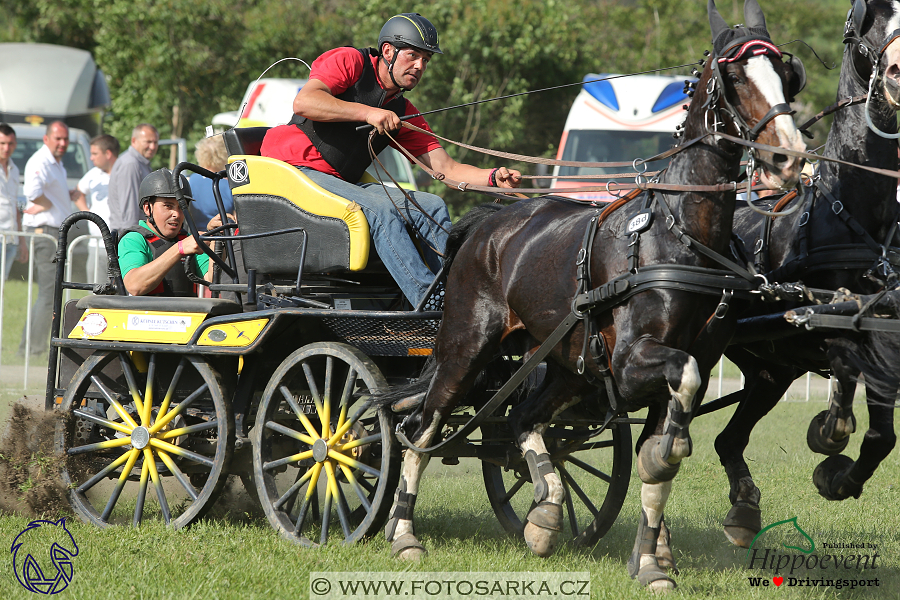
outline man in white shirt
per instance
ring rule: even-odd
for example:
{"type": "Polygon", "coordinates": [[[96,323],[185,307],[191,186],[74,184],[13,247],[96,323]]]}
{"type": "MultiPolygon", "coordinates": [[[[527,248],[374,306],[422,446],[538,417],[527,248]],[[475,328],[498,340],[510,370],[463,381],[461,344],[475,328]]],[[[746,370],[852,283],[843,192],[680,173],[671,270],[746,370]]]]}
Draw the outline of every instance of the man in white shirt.
{"type": "MultiPolygon", "coordinates": [[[[24,191],[27,201],[22,222],[24,231],[52,236],[57,240],[61,223],[71,212],[72,193],[68,188],[66,172],[62,159],[66,152],[69,142],[69,131],[67,125],[59,120],[49,124],[43,139],[44,144],[26,163],[24,178],[24,191]]],[[[37,283],[39,287],[38,296],[32,308],[30,346],[32,354],[40,354],[47,351],[49,344],[49,332],[55,283],[56,266],[52,263],[56,250],[56,242],[40,236],[34,240],[34,260],[37,283]]],[[[29,327],[26,322],[19,348],[19,354],[24,354],[29,327]]],[[[88,210],[83,197],[78,203],[79,210],[88,210]]]]}
{"type": "MultiPolygon", "coordinates": [[[[110,172],[118,157],[120,148],[118,140],[111,135],[101,135],[93,138],[90,144],[91,153],[90,157],[94,167],[84,175],[77,185],[77,189],[73,199],[77,204],[82,197],[87,199],[88,210],[100,216],[109,228],[110,212],[108,204],[108,192],[110,177],[110,172]]],[[[87,281],[94,283],[103,283],[106,279],[107,254],[102,240],[93,239],[88,242],[87,281]]],[[[91,236],[101,236],[100,228],[91,221],[87,221],[91,236]]]]}
{"type": "MultiPolygon", "coordinates": [[[[18,197],[19,172],[11,157],[17,146],[17,139],[14,129],[6,123],[0,123],[0,230],[9,231],[21,231],[21,217],[18,205],[18,197]]],[[[6,237],[5,242],[5,262],[2,277],[7,280],[14,259],[18,256],[24,259],[25,247],[24,238],[6,237]]]]}

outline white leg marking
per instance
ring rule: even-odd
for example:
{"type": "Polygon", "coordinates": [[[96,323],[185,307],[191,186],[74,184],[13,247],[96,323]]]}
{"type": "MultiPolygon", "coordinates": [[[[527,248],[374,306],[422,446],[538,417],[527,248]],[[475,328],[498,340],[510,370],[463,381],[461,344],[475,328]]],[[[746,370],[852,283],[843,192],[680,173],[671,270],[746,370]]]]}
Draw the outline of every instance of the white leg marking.
{"type": "MultiPolygon", "coordinates": [[[[669,386],[669,390],[671,394],[679,403],[684,411],[690,411],[693,400],[701,384],[701,379],[697,362],[690,355],[681,377],[679,388],[676,390],[669,386]]],[[[687,439],[674,439],[672,450],[668,459],[669,463],[676,464],[689,454],[690,450],[690,446],[687,439]]],[[[667,418],[666,428],[668,425],[669,418],[667,418]]]]}
{"type": "MultiPolygon", "coordinates": [[[[655,484],[642,483],[641,498],[642,507],[648,519],[648,526],[652,528],[659,527],[664,511],[664,509],[672,487],[672,481],[655,484]]],[[[655,555],[641,555],[640,564],[642,567],[651,564],[655,565],[657,564],[655,555]]]]}
{"type": "MultiPolygon", "coordinates": [[[[548,452],[541,434],[536,431],[530,431],[522,434],[519,439],[519,446],[524,456],[528,450],[532,450],[538,455],[548,452]]],[[[556,472],[544,478],[548,485],[549,491],[547,500],[555,504],[561,504],[565,496],[563,486],[556,472]]],[[[546,430],[546,425],[541,428],[546,430]]]]}
{"type": "MultiPolygon", "coordinates": [[[[402,476],[407,486],[406,493],[417,494],[421,477],[430,459],[430,455],[415,452],[407,449],[404,455],[402,476]]],[[[437,424],[439,417],[436,412],[431,424],[425,431],[421,437],[413,442],[419,447],[426,446],[431,442],[437,429],[437,424]]],[[[413,531],[413,521],[408,519],[399,519],[394,534],[394,539],[413,531]]]]}

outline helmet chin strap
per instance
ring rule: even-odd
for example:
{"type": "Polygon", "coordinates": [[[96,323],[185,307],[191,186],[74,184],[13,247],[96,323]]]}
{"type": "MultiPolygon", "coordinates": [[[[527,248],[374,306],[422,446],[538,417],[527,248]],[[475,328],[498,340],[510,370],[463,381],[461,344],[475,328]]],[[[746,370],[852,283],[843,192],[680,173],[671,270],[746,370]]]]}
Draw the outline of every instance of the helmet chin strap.
{"type": "Polygon", "coordinates": [[[156,233],[162,238],[170,242],[174,242],[177,241],[177,235],[173,238],[166,236],[161,232],[154,219],[152,213],[152,203],[146,203],[149,209],[149,214],[146,215],[147,221],[151,226],[156,233]]]}
{"type": "MultiPolygon", "coordinates": [[[[402,91],[410,91],[407,89],[400,85],[395,78],[393,72],[395,63],[399,55],[400,48],[398,48],[392,44],[394,51],[393,57],[388,65],[389,76],[390,76],[392,83],[402,91]]],[[[383,54],[381,57],[383,61],[383,54]]]]}

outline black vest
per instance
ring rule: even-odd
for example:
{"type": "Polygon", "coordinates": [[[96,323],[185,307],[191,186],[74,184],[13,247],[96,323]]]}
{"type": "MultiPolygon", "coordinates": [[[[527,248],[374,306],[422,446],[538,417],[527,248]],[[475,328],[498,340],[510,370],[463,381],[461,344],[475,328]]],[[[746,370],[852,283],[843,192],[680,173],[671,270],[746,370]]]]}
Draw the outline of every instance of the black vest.
{"type": "MultiPolygon", "coordinates": [[[[367,140],[370,131],[356,131],[357,126],[366,124],[361,122],[315,122],[295,114],[290,122],[304,132],[326,161],[348,182],[357,183],[371,163],[367,140]]],[[[362,54],[364,66],[362,75],[351,87],[335,98],[342,100],[390,110],[403,117],[406,109],[406,101],[401,94],[382,107],[386,92],[379,84],[369,56],[377,56],[377,50],[371,48],[357,50],[362,54]]],[[[385,135],[375,135],[372,144],[376,155],[388,146],[389,138],[385,135]]]]}
{"type": "MultiPolygon", "coordinates": [[[[197,262],[191,254],[183,257],[168,272],[158,286],[147,294],[151,296],[184,297],[193,297],[197,295],[197,289],[195,284],[189,280],[185,272],[185,261],[189,261],[193,272],[198,273],[197,262]]],[[[164,252],[177,243],[162,238],[152,231],[141,225],[122,232],[122,237],[129,232],[136,232],[144,237],[151,249],[154,261],[160,257],[164,252]]],[[[178,236],[179,241],[189,236],[183,231],[178,236]]]]}

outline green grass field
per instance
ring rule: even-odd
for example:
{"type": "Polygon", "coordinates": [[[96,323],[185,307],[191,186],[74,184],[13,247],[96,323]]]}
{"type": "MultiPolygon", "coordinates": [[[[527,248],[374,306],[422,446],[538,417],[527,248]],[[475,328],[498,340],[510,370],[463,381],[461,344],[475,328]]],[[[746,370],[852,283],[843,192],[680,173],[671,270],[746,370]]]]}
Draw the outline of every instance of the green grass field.
{"type": "MultiPolygon", "coordinates": [[[[445,466],[436,461],[429,467],[417,505],[417,532],[430,554],[415,566],[392,560],[383,534],[359,545],[304,549],[279,539],[263,518],[235,516],[204,521],[187,530],[171,531],[160,525],[99,530],[73,519],[69,528],[79,546],[73,582],[60,598],[309,598],[310,572],[381,571],[438,572],[590,571],[592,598],[646,598],[648,594],[627,576],[624,563],[631,552],[639,508],[640,483],[635,474],[622,513],[608,534],[593,549],[564,546],[548,560],[531,556],[523,541],[506,537],[496,520],[484,492],[479,463],[465,459],[459,466],[445,466]]],[[[900,598],[900,486],[900,462],[895,451],[883,464],[858,500],[827,502],[816,493],[810,477],[820,457],[806,449],[805,434],[809,419],[826,405],[821,400],[809,403],[781,403],[755,433],[746,455],[762,492],[763,525],[793,517],[817,544],[846,542],[877,544],[878,568],[861,574],[829,571],[834,577],[879,577],[880,587],[860,589],[750,587],[748,577],[772,577],[771,571],[748,568],[747,551],[728,544],[719,525],[729,507],[727,481],[712,447],[713,439],[730,415],[731,409],[698,418],[692,427],[695,455],[685,461],[675,483],[665,515],[673,531],[674,552],[681,571],[673,597],[745,599],[784,594],[794,598],[900,598]]],[[[9,555],[0,565],[0,598],[33,598],[14,579],[9,555]]],[[[10,544],[31,518],[0,513],[0,539],[10,544]]],[[[795,536],[770,534],[770,547],[780,549],[778,542],[796,544],[795,536]]],[[[846,453],[856,457],[862,436],[858,431],[846,453]]],[[[867,417],[861,406],[857,410],[860,432],[867,428],[867,417]]],[[[5,393],[2,405],[17,397],[15,393],[5,393]]]]}

